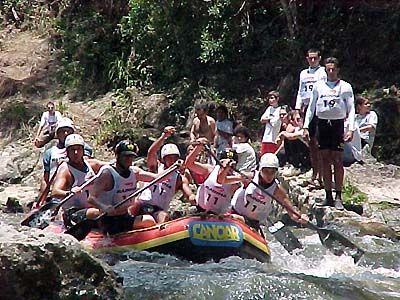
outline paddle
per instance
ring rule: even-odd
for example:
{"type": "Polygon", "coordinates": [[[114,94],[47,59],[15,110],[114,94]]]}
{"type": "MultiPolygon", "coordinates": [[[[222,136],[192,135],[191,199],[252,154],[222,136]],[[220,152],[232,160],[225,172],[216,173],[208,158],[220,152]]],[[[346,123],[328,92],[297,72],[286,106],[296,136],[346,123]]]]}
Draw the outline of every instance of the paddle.
{"type": "MultiPolygon", "coordinates": [[[[267,229],[286,250],[290,253],[294,250],[303,248],[300,242],[292,232],[286,227],[282,221],[274,222],[267,216],[267,229]]],[[[206,151],[208,151],[217,163],[218,165],[222,166],[222,163],[212,151],[208,145],[205,145],[206,151]]],[[[237,172],[243,176],[239,170],[232,168],[237,172]]],[[[260,232],[264,238],[264,234],[260,228],[260,232]]]]}
{"type": "Polygon", "coordinates": [[[64,160],[60,160],[62,161],[59,161],[54,172],[52,176],[48,182],[45,188],[42,192],[40,196],[38,198],[34,207],[35,208],[39,208],[45,201],[45,200],[47,197],[50,190],[51,185],[56,177],[57,173],[58,170],[61,164],[64,160]]]}
{"type": "MultiPolygon", "coordinates": [[[[55,202],[51,201],[40,207],[39,209],[33,210],[21,221],[21,225],[26,226],[43,229],[48,226],[50,221],[58,212],[62,205],[63,205],[75,195],[72,193],[67,196],[60,202],[55,202]]],[[[94,181],[98,177],[97,175],[92,177],[80,186],[81,189],[83,189],[94,181]]]]}
{"type": "MultiPolygon", "coordinates": [[[[102,212],[97,218],[93,219],[86,219],[76,224],[64,232],[73,236],[79,241],[85,238],[97,222],[103,217],[107,215],[107,212],[102,212]]],[[[137,190],[126,198],[118,203],[112,207],[114,211],[128,201],[137,196],[145,190],[155,184],[175,171],[181,166],[182,162],[183,161],[179,160],[161,174],[146,185],[141,188],[137,190]]]]}
{"type": "MultiPolygon", "coordinates": [[[[334,254],[339,256],[345,253],[353,257],[355,264],[359,260],[364,253],[364,251],[336,230],[325,228],[321,228],[308,221],[307,223],[307,227],[317,232],[322,244],[334,254]]],[[[288,211],[300,218],[301,214],[296,211],[291,207],[281,202],[274,196],[266,190],[260,185],[254,181],[245,174],[237,169],[233,167],[232,169],[239,174],[247,179],[264,193],[280,204],[288,211]]],[[[214,153],[213,153],[208,145],[203,145],[206,149],[214,159],[218,162],[218,159],[214,153]]]]}

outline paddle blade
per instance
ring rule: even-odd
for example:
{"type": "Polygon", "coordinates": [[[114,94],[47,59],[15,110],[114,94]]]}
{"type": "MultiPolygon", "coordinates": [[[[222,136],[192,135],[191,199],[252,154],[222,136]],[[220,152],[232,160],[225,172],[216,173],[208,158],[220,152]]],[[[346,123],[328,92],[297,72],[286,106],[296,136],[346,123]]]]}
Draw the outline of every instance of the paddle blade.
{"type": "Polygon", "coordinates": [[[339,256],[344,254],[352,257],[355,263],[359,261],[365,252],[359,247],[339,232],[337,230],[325,228],[320,228],[313,225],[312,228],[316,230],[318,234],[322,244],[328,249],[335,255],[339,256]]]}
{"type": "Polygon", "coordinates": [[[269,226],[268,225],[268,230],[285,249],[290,253],[297,249],[301,249],[303,248],[300,242],[292,232],[287,228],[283,222],[279,221],[269,226]]]}
{"type": "Polygon", "coordinates": [[[38,209],[36,209],[32,210],[21,222],[22,227],[23,226],[27,226],[35,228],[43,229],[48,226],[51,221],[53,217],[53,208],[57,207],[58,202],[52,201],[50,201],[38,209]]]}
{"type": "Polygon", "coordinates": [[[86,219],[81,222],[76,224],[65,231],[65,233],[71,235],[77,239],[79,241],[83,240],[88,234],[95,226],[97,222],[96,220],[86,219]]]}

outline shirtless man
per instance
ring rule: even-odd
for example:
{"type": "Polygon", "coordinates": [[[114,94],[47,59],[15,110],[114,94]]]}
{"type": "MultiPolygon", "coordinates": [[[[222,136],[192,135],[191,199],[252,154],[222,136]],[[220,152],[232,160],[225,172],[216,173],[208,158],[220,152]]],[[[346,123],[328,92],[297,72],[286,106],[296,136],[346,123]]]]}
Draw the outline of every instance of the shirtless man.
{"type": "Polygon", "coordinates": [[[214,140],[216,132],[216,123],[215,119],[207,115],[208,109],[207,103],[200,103],[195,106],[195,110],[196,116],[193,121],[193,124],[191,128],[190,135],[191,142],[193,142],[197,139],[203,137],[207,138],[208,142],[212,144],[214,140]]]}

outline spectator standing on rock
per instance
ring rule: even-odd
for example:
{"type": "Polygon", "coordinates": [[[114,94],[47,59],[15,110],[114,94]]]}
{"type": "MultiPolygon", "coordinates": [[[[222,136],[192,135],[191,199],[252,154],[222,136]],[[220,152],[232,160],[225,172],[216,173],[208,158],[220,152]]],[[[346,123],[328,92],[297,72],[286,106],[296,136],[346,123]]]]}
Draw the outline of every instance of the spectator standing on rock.
{"type": "Polygon", "coordinates": [[[222,152],[224,152],[226,148],[232,147],[233,126],[233,122],[228,119],[228,110],[225,105],[221,105],[216,110],[217,114],[216,129],[215,140],[214,144],[217,151],[217,156],[220,157],[222,152]]]}
{"type": "Polygon", "coordinates": [[[191,142],[195,142],[197,138],[205,137],[211,145],[214,143],[215,134],[216,130],[216,124],[215,119],[208,115],[208,107],[207,103],[200,103],[195,106],[196,117],[194,118],[190,133],[190,138],[191,142]]]}
{"type": "Polygon", "coordinates": [[[371,106],[368,98],[361,96],[356,96],[356,111],[357,113],[355,119],[360,131],[361,143],[363,148],[368,144],[368,152],[371,152],[374,142],[378,120],[378,116],[375,112],[371,110],[371,106]]]}
{"type": "Polygon", "coordinates": [[[265,127],[261,146],[260,157],[266,153],[274,153],[278,149],[278,145],[276,144],[276,140],[280,130],[281,122],[279,114],[280,112],[280,108],[278,104],[279,100],[279,92],[275,91],[268,92],[267,98],[269,105],[261,117],[260,122],[265,125],[265,127]]]}
{"type": "Polygon", "coordinates": [[[35,147],[40,148],[42,147],[50,141],[55,138],[55,131],[57,124],[57,122],[61,120],[62,116],[60,112],[55,110],[55,105],[53,101],[49,101],[46,106],[48,111],[43,112],[35,138],[34,143],[35,147]]]}
{"type": "Polygon", "coordinates": [[[323,173],[323,181],[326,194],[326,198],[322,204],[336,207],[338,209],[344,209],[341,195],[343,184],[344,174],[344,170],[342,158],[344,142],[350,142],[353,137],[355,119],[354,96],[352,87],[348,82],[341,80],[338,76],[340,68],[338,58],[330,57],[325,60],[325,68],[328,76],[327,80],[320,80],[314,85],[312,94],[304,123],[304,136],[309,139],[309,128],[315,113],[318,119],[317,124],[319,133],[318,137],[318,141],[321,157],[323,173]],[[332,166],[333,164],[336,189],[335,201],[333,200],[332,191],[332,166]],[[348,119],[349,126],[348,130],[344,135],[344,119],[348,119]]]}
{"type": "MultiPolygon", "coordinates": [[[[321,58],[319,49],[308,49],[306,59],[309,66],[300,72],[299,81],[299,85],[296,100],[295,109],[301,113],[301,117],[304,117],[310,102],[313,88],[318,80],[326,80],[327,75],[324,67],[320,65],[321,58]]],[[[310,139],[309,144],[310,159],[312,168],[312,176],[309,183],[315,186],[320,186],[322,173],[316,135],[317,131],[317,117],[314,115],[309,126],[309,135],[310,139]]]]}

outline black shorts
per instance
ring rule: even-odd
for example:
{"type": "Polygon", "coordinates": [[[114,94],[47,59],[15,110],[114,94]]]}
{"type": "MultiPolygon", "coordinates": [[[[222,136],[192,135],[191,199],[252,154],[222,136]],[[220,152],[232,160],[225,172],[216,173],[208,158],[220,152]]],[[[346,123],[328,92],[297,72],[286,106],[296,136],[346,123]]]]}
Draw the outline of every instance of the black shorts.
{"type": "Polygon", "coordinates": [[[86,215],[88,208],[80,208],[72,207],[70,208],[65,210],[63,214],[63,220],[66,227],[68,228],[76,224],[81,222],[86,219],[86,215]]]}
{"type": "Polygon", "coordinates": [[[105,233],[111,234],[115,234],[132,230],[135,218],[135,217],[128,214],[123,214],[125,215],[113,216],[104,216],[101,220],[100,229],[105,233]]]}
{"type": "Polygon", "coordinates": [[[319,119],[317,124],[318,128],[318,133],[317,137],[320,151],[321,150],[343,151],[344,147],[344,119],[332,120],[319,119]]]}
{"type": "Polygon", "coordinates": [[[142,201],[142,202],[140,206],[140,210],[138,214],[138,215],[142,215],[146,214],[150,215],[157,220],[158,212],[163,211],[163,209],[157,206],[145,203],[142,203],[145,201],[142,201]]]}
{"type": "Polygon", "coordinates": [[[318,120],[318,119],[316,115],[314,113],[314,115],[309,125],[309,134],[310,138],[316,137],[317,136],[318,124],[317,126],[318,120]]]}

